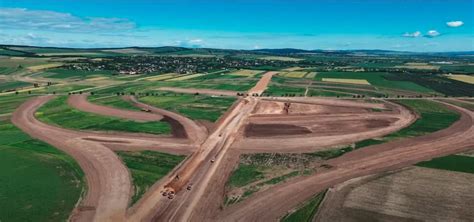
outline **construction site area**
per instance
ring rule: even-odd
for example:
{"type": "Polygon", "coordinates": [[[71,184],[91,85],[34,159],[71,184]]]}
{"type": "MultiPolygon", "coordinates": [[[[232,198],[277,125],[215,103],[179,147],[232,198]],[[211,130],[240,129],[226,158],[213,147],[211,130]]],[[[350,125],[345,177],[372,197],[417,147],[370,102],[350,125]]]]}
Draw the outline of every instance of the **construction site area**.
{"type": "MultiPolygon", "coordinates": [[[[443,92],[427,87],[423,82],[394,79],[389,72],[326,72],[294,65],[304,60],[285,61],[284,68],[264,69],[227,69],[223,71],[197,74],[110,75],[100,71],[82,71],[59,68],[66,61],[83,62],[72,58],[0,58],[0,65],[15,63],[3,71],[0,81],[23,83],[0,93],[0,148],[7,171],[0,171],[5,179],[5,199],[14,200],[14,205],[1,205],[18,218],[31,219],[34,214],[38,221],[324,221],[472,221],[474,215],[469,206],[474,205],[474,100],[469,96],[473,84],[455,83],[462,87],[443,92]]],[[[0,222],[9,216],[0,212],[0,222]]]]}
{"type": "MultiPolygon", "coordinates": [[[[173,134],[169,136],[155,136],[143,134],[92,132],[67,129],[43,123],[34,116],[37,110],[55,96],[39,96],[26,101],[12,114],[12,123],[34,138],[44,141],[64,151],[76,160],[84,172],[87,183],[87,193],[75,208],[71,217],[72,221],[272,221],[280,219],[314,196],[328,189],[318,218],[322,221],[334,221],[341,214],[356,214],[359,218],[370,212],[361,210],[369,207],[373,213],[380,213],[359,198],[374,197],[378,194],[362,197],[360,193],[368,189],[374,192],[383,192],[383,184],[368,185],[379,180],[377,175],[388,174],[404,178],[403,174],[417,169],[405,169],[415,163],[450,154],[464,152],[474,147],[474,113],[470,110],[441,101],[437,102],[460,114],[460,119],[447,128],[428,135],[392,141],[359,149],[352,147],[346,154],[331,158],[318,158],[306,161],[305,172],[289,177],[274,185],[262,185],[255,193],[244,198],[242,192],[234,191],[239,198],[231,204],[226,203],[227,193],[231,190],[226,182],[239,164],[240,156],[258,153],[287,154],[317,153],[321,151],[334,150],[361,141],[385,136],[412,125],[420,116],[405,105],[385,99],[362,100],[297,97],[292,98],[274,97],[259,97],[265,90],[275,72],[267,72],[246,95],[238,97],[235,102],[211,128],[179,114],[140,102],[133,96],[124,96],[123,100],[141,108],[141,112],[94,104],[87,100],[88,94],[69,95],[68,104],[81,111],[139,121],[165,121],[171,124],[173,134]],[[118,150],[125,151],[150,150],[187,155],[183,162],[149,188],[137,202],[130,207],[130,199],[133,194],[130,172],[114,152],[118,150]]],[[[473,203],[472,191],[462,189],[470,199],[457,200],[473,203]]],[[[410,219],[409,213],[394,216],[389,212],[386,217],[410,219]]],[[[472,218],[472,212],[468,210],[461,217],[472,218]]],[[[430,195],[428,191],[422,193],[408,190],[407,192],[430,195]]],[[[473,177],[466,177],[459,180],[473,181],[473,177]]],[[[372,205],[383,207],[376,201],[371,201],[372,205]]],[[[411,186],[403,183],[395,186],[411,186]]]]}

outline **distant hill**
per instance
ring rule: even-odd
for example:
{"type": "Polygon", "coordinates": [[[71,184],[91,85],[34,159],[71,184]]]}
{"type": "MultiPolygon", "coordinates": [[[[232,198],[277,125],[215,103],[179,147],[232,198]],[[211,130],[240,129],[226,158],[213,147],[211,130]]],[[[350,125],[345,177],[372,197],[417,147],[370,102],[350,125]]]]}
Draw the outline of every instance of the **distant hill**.
{"type": "Polygon", "coordinates": [[[142,55],[149,55],[153,54],[160,55],[185,55],[189,54],[194,55],[227,55],[244,54],[267,55],[303,56],[308,54],[341,55],[351,55],[358,56],[362,55],[373,56],[377,55],[422,56],[439,56],[443,57],[474,56],[474,51],[452,52],[433,52],[425,53],[400,51],[376,50],[309,50],[289,48],[275,49],[242,50],[226,49],[200,48],[189,48],[172,46],[154,47],[132,47],[110,48],[89,48],[45,47],[17,45],[0,45],[0,55],[11,56],[78,56],[92,57],[115,56],[142,55]]]}

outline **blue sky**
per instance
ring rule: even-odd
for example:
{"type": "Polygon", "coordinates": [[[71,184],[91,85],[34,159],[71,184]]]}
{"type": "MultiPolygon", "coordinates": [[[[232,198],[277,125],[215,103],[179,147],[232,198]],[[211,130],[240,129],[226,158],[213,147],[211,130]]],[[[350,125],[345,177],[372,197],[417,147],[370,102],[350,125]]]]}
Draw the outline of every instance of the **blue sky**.
{"type": "Polygon", "coordinates": [[[0,0],[0,44],[22,44],[46,46],[89,47],[156,46],[172,45],[177,46],[246,49],[269,48],[336,49],[381,49],[411,51],[461,51],[474,50],[474,27],[473,23],[474,5],[472,0],[322,0],[271,0],[236,0],[232,1],[200,0],[154,0],[114,0],[93,1],[89,0],[0,0]]]}

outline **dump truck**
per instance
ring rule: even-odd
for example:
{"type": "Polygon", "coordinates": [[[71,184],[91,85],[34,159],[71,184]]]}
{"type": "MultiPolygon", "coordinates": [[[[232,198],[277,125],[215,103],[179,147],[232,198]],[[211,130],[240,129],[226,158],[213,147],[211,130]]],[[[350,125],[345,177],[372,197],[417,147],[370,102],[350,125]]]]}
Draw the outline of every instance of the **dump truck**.
{"type": "Polygon", "coordinates": [[[166,188],[162,191],[162,195],[166,197],[168,197],[168,199],[173,199],[175,195],[175,190],[173,188],[169,187],[164,187],[166,188]]]}

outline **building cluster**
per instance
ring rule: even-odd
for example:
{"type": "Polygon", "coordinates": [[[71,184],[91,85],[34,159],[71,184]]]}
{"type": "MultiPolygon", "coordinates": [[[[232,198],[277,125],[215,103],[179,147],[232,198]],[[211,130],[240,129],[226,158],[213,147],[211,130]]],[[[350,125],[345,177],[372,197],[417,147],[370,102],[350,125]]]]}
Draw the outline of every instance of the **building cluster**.
{"type": "Polygon", "coordinates": [[[130,57],[118,57],[99,60],[84,60],[83,62],[66,65],[65,68],[69,69],[91,71],[99,71],[108,70],[123,74],[129,74],[168,73],[190,74],[210,72],[228,69],[233,69],[252,68],[265,66],[278,68],[296,65],[303,65],[298,62],[288,61],[274,61],[254,59],[243,59],[232,57],[188,57],[166,56],[132,56],[130,57]]]}

